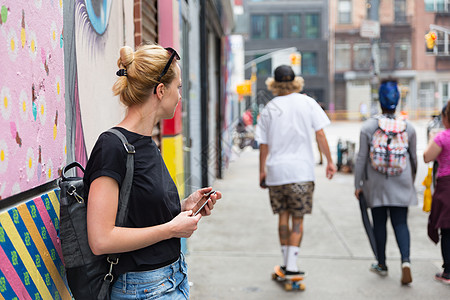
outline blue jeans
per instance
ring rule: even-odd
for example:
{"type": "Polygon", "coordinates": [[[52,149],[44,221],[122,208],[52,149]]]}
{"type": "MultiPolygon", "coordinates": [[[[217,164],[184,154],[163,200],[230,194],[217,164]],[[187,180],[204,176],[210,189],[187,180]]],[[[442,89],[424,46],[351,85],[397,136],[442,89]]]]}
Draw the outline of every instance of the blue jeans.
{"type": "Polygon", "coordinates": [[[374,228],[374,233],[376,241],[378,261],[379,264],[386,265],[386,258],[385,253],[387,237],[387,233],[386,226],[388,214],[389,214],[394,231],[396,239],[400,252],[402,262],[410,262],[410,235],[407,222],[408,207],[391,207],[385,206],[383,207],[376,207],[371,209],[374,228]]]}
{"type": "Polygon", "coordinates": [[[111,300],[124,300],[151,299],[182,300],[189,299],[189,286],[187,276],[187,266],[183,254],[181,253],[180,258],[175,262],[167,266],[155,270],[140,272],[130,272],[120,275],[112,287],[111,300]]]}

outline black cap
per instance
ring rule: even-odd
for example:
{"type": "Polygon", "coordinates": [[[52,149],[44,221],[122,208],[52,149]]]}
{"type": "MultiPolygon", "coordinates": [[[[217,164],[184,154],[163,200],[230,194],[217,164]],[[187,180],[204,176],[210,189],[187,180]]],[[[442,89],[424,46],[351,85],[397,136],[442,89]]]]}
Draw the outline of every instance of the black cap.
{"type": "Polygon", "coordinates": [[[295,78],[295,74],[291,67],[287,65],[281,65],[277,67],[274,72],[274,77],[275,81],[280,82],[289,82],[294,80],[295,78]]]}

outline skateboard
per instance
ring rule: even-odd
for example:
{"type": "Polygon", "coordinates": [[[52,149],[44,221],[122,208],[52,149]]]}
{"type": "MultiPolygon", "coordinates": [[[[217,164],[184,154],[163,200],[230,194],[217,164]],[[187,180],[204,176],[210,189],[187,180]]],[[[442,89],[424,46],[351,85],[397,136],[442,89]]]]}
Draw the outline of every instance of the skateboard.
{"type": "Polygon", "coordinates": [[[300,276],[287,279],[284,274],[280,267],[281,266],[275,266],[274,271],[274,273],[272,273],[272,279],[277,282],[284,284],[284,289],[287,291],[298,290],[302,291],[306,288],[305,284],[301,282],[304,278],[305,277],[300,276]]]}

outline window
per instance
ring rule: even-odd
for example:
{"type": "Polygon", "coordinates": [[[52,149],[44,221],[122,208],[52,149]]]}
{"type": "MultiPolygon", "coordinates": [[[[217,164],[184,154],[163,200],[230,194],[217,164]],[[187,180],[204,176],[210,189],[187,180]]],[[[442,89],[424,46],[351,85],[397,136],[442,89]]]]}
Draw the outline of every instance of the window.
{"type": "Polygon", "coordinates": [[[439,92],[441,100],[442,106],[446,105],[448,101],[449,99],[450,101],[450,82],[443,81],[445,82],[440,82],[439,87],[440,92],[439,92]]]}
{"type": "Polygon", "coordinates": [[[435,89],[434,82],[429,81],[431,82],[420,82],[418,94],[418,99],[420,99],[419,104],[419,108],[426,110],[430,110],[434,107],[435,101],[435,89]]]}
{"type": "Polygon", "coordinates": [[[303,52],[302,55],[302,74],[305,75],[316,75],[318,72],[318,68],[317,53],[313,52],[303,52]]]}
{"type": "Polygon", "coordinates": [[[406,0],[395,0],[394,7],[394,12],[395,22],[398,23],[404,23],[407,21],[406,16],[406,0]]]}
{"type": "Polygon", "coordinates": [[[343,24],[348,24],[352,22],[352,1],[350,0],[339,0],[338,5],[338,23],[343,24]]]}
{"type": "Polygon", "coordinates": [[[335,70],[338,71],[343,71],[350,70],[351,68],[351,46],[348,44],[336,44],[335,49],[335,70]]]}
{"type": "Polygon", "coordinates": [[[369,44],[356,44],[353,46],[354,56],[354,69],[357,70],[366,70],[370,69],[371,65],[371,48],[369,44]]]}
{"type": "Polygon", "coordinates": [[[391,68],[390,57],[391,59],[390,50],[390,45],[388,44],[381,44],[379,50],[380,51],[379,54],[380,60],[379,65],[380,69],[389,69],[391,68]]]}
{"type": "Polygon", "coordinates": [[[251,30],[252,38],[255,39],[265,39],[266,37],[266,16],[262,15],[252,15],[251,18],[251,30]]]}
{"type": "MultiPolygon", "coordinates": [[[[256,72],[258,77],[267,77],[271,76],[272,66],[271,59],[267,59],[257,64],[257,72],[256,72]]],[[[264,55],[258,55],[253,58],[255,59],[260,57],[264,55]]]]}
{"type": "Polygon", "coordinates": [[[429,12],[449,12],[450,10],[450,0],[425,0],[425,10],[429,12]]]}
{"type": "Polygon", "coordinates": [[[288,37],[293,38],[297,38],[301,37],[301,16],[299,15],[288,15],[287,19],[288,25],[288,37]]]}
{"type": "Polygon", "coordinates": [[[308,38],[319,38],[319,28],[320,30],[319,21],[319,14],[306,14],[305,17],[305,37],[308,38]]]}
{"type": "Polygon", "coordinates": [[[398,44],[400,45],[395,45],[395,49],[394,62],[395,69],[410,69],[411,67],[411,48],[409,44],[398,44]]]}
{"type": "Polygon", "coordinates": [[[273,40],[280,39],[282,38],[283,34],[283,17],[280,15],[270,15],[269,18],[269,38],[273,40]]]}

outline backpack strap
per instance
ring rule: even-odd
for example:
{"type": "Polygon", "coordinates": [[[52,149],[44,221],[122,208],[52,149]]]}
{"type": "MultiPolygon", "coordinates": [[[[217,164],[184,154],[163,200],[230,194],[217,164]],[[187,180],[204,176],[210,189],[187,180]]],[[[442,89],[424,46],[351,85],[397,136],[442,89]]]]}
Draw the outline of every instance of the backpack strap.
{"type": "MultiPolygon", "coordinates": [[[[130,144],[126,138],[119,130],[111,128],[107,132],[113,133],[120,139],[124,146],[128,154],[126,164],[126,173],[119,192],[118,211],[115,222],[116,226],[123,226],[127,215],[129,198],[130,197],[134,171],[134,161],[135,147],[131,144],[130,144]]],[[[109,272],[105,276],[99,293],[97,299],[101,300],[105,299],[109,299],[108,294],[109,294],[110,286],[114,279],[114,277],[112,273],[114,265],[117,265],[119,261],[120,253],[107,255],[107,261],[110,265],[109,272]]]]}

